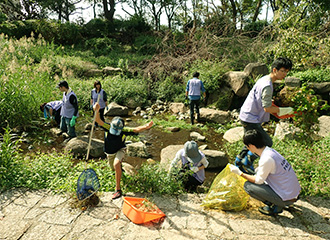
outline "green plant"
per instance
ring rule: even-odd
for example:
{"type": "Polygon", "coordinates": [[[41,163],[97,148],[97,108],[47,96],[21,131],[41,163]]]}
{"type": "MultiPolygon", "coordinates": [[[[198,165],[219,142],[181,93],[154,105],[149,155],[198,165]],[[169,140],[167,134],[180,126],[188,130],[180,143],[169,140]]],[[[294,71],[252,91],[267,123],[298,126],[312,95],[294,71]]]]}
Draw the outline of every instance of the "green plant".
{"type": "Polygon", "coordinates": [[[299,78],[303,83],[322,82],[329,82],[330,80],[330,69],[328,68],[313,68],[311,69],[307,69],[306,71],[298,72],[293,73],[293,76],[299,78]]]}
{"type": "Polygon", "coordinates": [[[320,100],[314,95],[314,91],[312,89],[308,88],[306,84],[305,84],[292,96],[291,100],[294,104],[294,109],[299,113],[294,116],[294,124],[302,130],[301,134],[302,133],[304,137],[310,137],[314,132],[318,130],[318,119],[319,115],[318,110],[319,108],[325,110],[329,108],[328,104],[324,103],[320,100]]]}

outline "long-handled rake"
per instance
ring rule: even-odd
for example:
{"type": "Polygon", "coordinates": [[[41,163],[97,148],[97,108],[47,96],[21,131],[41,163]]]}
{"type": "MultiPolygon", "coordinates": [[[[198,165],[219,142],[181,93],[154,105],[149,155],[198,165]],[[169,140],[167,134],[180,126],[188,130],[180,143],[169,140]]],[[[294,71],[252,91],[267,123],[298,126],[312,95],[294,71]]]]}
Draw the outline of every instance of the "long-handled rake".
{"type": "MultiPolygon", "coordinates": [[[[96,116],[96,112],[94,112],[94,116],[90,134],[87,152],[85,169],[84,170],[80,175],[77,182],[77,188],[76,192],[78,200],[82,201],[92,196],[99,190],[100,186],[99,180],[95,171],[91,168],[87,169],[87,163],[89,156],[91,144],[95,122],[96,116]]],[[[97,104],[99,101],[100,95],[99,95],[97,100],[97,104]]]]}

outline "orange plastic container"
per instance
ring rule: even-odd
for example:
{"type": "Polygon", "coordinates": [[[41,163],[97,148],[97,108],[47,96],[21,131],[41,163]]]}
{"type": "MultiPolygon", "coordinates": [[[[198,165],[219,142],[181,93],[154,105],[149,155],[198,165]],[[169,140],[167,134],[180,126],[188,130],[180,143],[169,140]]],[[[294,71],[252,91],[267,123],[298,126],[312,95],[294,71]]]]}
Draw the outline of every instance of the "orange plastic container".
{"type": "Polygon", "coordinates": [[[144,201],[148,201],[147,199],[143,198],[128,197],[124,197],[123,212],[133,223],[137,224],[141,224],[156,220],[158,220],[161,218],[167,216],[157,207],[156,206],[157,213],[151,212],[147,212],[139,210],[136,206],[136,204],[140,204],[144,201]]]}

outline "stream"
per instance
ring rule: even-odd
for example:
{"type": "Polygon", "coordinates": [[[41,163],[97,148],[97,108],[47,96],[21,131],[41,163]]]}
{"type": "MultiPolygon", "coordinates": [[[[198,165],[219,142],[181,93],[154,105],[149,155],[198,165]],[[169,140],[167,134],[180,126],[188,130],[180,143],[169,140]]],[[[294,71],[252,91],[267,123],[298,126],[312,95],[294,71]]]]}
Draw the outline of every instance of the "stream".
{"type": "MultiPolygon", "coordinates": [[[[139,133],[139,137],[142,141],[146,141],[148,144],[147,149],[151,159],[160,162],[161,159],[160,154],[162,149],[170,145],[182,145],[187,141],[192,140],[190,137],[190,132],[194,131],[199,133],[206,137],[206,141],[202,142],[196,141],[199,146],[206,144],[208,149],[215,150],[219,150],[223,151],[221,148],[223,139],[221,135],[217,133],[211,128],[206,132],[203,133],[197,126],[193,127],[191,130],[183,129],[177,132],[164,132],[159,126],[155,126],[148,130],[139,133]]],[[[23,141],[20,146],[24,154],[32,154],[38,152],[46,152],[54,151],[61,152],[65,146],[64,139],[62,136],[54,136],[49,131],[51,127],[46,125],[41,129],[32,130],[23,133],[23,141]]],[[[77,136],[86,135],[90,136],[90,132],[85,132],[85,125],[92,122],[92,116],[91,112],[81,112],[76,124],[76,132],[77,136]]],[[[216,176],[222,169],[206,169],[206,178],[203,186],[209,187],[216,176]]],[[[148,159],[144,158],[126,156],[125,161],[137,168],[148,159]]],[[[131,127],[135,127],[140,125],[139,120],[143,118],[139,116],[130,115],[122,119],[131,119],[131,121],[126,121],[126,126],[131,127]]],[[[104,141],[104,131],[100,128],[96,128],[93,133],[93,137],[104,141]]],[[[105,116],[106,122],[111,122],[112,117],[105,116]]],[[[84,161],[84,159],[78,159],[76,158],[72,160],[76,162],[80,161],[84,161]]],[[[43,119],[40,123],[46,123],[43,119]]],[[[187,123],[190,121],[186,119],[187,123]]]]}

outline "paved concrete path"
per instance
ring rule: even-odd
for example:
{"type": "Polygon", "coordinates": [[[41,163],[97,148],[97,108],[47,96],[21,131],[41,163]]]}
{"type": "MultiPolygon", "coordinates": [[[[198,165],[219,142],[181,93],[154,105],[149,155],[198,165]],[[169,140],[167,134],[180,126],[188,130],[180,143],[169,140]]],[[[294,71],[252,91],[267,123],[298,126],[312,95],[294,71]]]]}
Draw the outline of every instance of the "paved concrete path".
{"type": "Polygon", "coordinates": [[[330,239],[330,200],[318,198],[302,199],[296,202],[294,210],[284,212],[276,217],[271,217],[260,214],[256,208],[261,205],[256,201],[250,200],[248,209],[240,212],[227,212],[211,210],[204,210],[200,205],[206,194],[186,194],[175,197],[170,197],[155,195],[147,197],[152,201],[166,214],[165,220],[159,224],[137,225],[131,222],[122,212],[123,199],[111,200],[111,193],[102,193],[100,197],[101,201],[97,207],[84,210],[70,208],[70,198],[64,195],[54,195],[46,191],[35,191],[11,190],[0,195],[0,239],[39,240],[54,240],[77,239],[81,240],[90,239],[94,240],[115,239],[131,240],[136,239],[173,239],[177,240],[184,239],[210,240],[217,239],[246,239],[261,240],[312,239],[330,239]],[[119,218],[115,219],[117,214],[119,218]]]}

